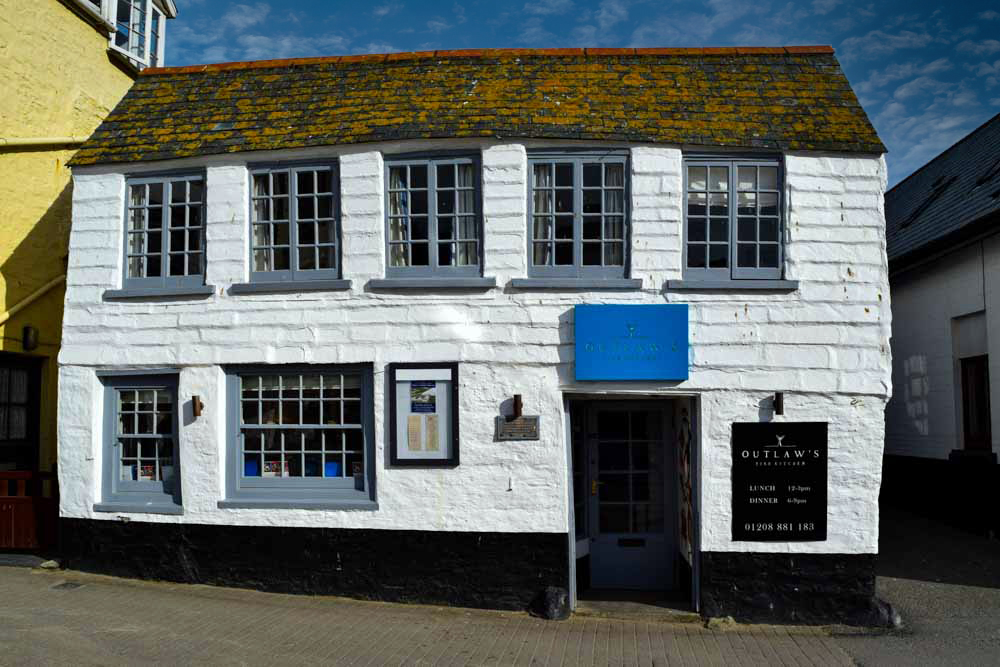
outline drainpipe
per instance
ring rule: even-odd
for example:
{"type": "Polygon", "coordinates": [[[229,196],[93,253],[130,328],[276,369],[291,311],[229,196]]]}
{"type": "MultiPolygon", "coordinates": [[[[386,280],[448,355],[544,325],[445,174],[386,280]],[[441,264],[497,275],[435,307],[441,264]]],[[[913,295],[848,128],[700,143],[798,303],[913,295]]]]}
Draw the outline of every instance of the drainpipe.
{"type": "Polygon", "coordinates": [[[81,145],[86,141],[87,137],[71,136],[59,136],[57,137],[6,138],[0,137],[0,148],[6,147],[27,148],[37,148],[55,146],[68,146],[81,145]]]}
{"type": "Polygon", "coordinates": [[[67,275],[63,274],[50,281],[32,293],[13,307],[0,315],[0,326],[4,325],[14,315],[34,302],[53,288],[65,281],[67,275]]]}

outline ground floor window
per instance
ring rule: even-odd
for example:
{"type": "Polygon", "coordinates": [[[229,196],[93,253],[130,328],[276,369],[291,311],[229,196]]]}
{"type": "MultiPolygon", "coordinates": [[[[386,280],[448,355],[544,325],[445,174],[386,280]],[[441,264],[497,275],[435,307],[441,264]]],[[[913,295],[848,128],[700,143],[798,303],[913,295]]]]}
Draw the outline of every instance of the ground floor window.
{"type": "Polygon", "coordinates": [[[136,512],[152,506],[180,506],[179,460],[177,446],[177,375],[110,375],[102,378],[105,386],[105,438],[103,456],[103,500],[109,509],[125,509],[119,505],[134,506],[136,512]]]}
{"type": "Polygon", "coordinates": [[[251,367],[232,369],[228,376],[229,432],[227,496],[230,500],[289,504],[364,501],[373,499],[372,468],[373,397],[371,364],[344,366],[251,367]]]}

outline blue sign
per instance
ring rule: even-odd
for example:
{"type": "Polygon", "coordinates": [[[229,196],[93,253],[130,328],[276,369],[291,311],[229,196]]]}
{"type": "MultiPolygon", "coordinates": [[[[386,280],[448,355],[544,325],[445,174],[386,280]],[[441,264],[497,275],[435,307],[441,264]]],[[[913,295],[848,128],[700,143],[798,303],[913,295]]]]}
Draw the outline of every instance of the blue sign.
{"type": "Polygon", "coordinates": [[[575,380],[667,380],[676,381],[688,379],[688,304],[613,305],[585,304],[575,306],[575,380]]]}

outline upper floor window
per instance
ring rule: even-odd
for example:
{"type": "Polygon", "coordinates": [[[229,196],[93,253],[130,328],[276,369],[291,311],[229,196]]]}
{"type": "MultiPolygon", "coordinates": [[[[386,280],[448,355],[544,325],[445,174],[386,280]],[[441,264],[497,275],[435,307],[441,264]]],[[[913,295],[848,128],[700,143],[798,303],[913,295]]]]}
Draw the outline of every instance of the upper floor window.
{"type": "Polygon", "coordinates": [[[624,278],[626,274],[628,226],[627,201],[627,157],[623,154],[614,153],[598,155],[535,156],[531,158],[529,275],[536,277],[575,278],[624,278]]]}
{"type": "Polygon", "coordinates": [[[779,162],[771,160],[690,159],[685,161],[686,219],[684,273],[687,279],[727,280],[732,279],[780,279],[782,275],[781,214],[781,172],[779,162]]]}
{"type": "Polygon", "coordinates": [[[254,169],[251,174],[251,279],[258,281],[283,281],[338,278],[339,272],[339,207],[337,175],[332,166],[303,166],[254,169]]]}
{"type": "Polygon", "coordinates": [[[479,276],[482,265],[481,224],[479,193],[478,162],[472,158],[440,158],[394,160],[387,162],[387,247],[389,276],[479,276]]]}
{"type": "Polygon", "coordinates": [[[110,48],[121,53],[138,66],[157,66],[163,63],[164,32],[167,15],[153,0],[77,0],[81,5],[104,19],[112,30],[109,41],[110,48]]]}
{"type": "Polygon", "coordinates": [[[124,287],[129,288],[159,288],[203,285],[204,265],[204,182],[202,174],[177,176],[129,179],[125,234],[125,274],[124,287]]]}

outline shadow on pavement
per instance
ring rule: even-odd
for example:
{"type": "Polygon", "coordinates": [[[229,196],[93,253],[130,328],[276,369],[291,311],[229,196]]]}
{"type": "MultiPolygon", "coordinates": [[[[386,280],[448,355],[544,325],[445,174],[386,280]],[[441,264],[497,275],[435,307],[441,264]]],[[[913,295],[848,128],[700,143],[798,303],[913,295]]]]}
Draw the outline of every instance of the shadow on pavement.
{"type": "Polygon", "coordinates": [[[947,526],[940,522],[913,515],[884,505],[881,510],[879,553],[877,569],[879,576],[977,587],[1000,588],[1000,542],[947,526]]]}

